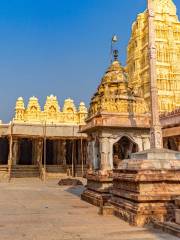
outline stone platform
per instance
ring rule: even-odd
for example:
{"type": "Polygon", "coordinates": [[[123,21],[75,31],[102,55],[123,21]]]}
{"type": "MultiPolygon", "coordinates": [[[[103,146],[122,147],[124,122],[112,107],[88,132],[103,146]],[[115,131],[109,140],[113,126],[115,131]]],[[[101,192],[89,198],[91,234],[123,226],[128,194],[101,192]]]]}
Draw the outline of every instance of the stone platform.
{"type": "Polygon", "coordinates": [[[83,200],[98,207],[103,206],[108,204],[108,200],[109,200],[111,196],[109,191],[112,186],[112,178],[110,174],[108,175],[101,175],[100,172],[93,172],[95,173],[87,174],[86,179],[87,177],[87,183],[85,191],[82,193],[81,198],[83,200]]]}
{"type": "Polygon", "coordinates": [[[118,170],[114,170],[113,177],[113,187],[111,191],[112,196],[110,202],[114,207],[114,214],[134,225],[142,226],[154,220],[161,222],[172,220],[175,218],[175,208],[174,201],[176,197],[180,195],[180,160],[178,160],[179,152],[167,151],[166,150],[160,151],[154,151],[150,150],[139,154],[133,154],[133,159],[123,160],[118,170]],[[142,156],[147,158],[142,160],[142,156]]]}

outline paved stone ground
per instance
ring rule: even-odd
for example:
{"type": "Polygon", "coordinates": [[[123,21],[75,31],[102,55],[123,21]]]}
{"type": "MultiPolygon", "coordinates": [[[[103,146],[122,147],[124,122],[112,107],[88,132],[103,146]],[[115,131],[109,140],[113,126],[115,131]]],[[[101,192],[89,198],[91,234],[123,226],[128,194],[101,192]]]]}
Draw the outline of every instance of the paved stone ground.
{"type": "Polygon", "coordinates": [[[0,183],[0,240],[177,240],[177,238],[164,233],[149,229],[131,227],[126,223],[113,216],[102,217],[97,214],[97,208],[86,203],[80,200],[79,195],[82,190],[82,187],[71,188],[58,186],[56,181],[54,180],[43,183],[36,179],[18,179],[13,181],[10,183],[0,183]]]}

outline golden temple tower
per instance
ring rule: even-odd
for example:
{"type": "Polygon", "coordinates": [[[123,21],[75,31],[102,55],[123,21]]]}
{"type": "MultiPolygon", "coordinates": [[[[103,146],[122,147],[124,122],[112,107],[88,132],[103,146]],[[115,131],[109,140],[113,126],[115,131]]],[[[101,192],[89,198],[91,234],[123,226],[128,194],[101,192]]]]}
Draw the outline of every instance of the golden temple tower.
{"type": "MultiPolygon", "coordinates": [[[[180,23],[177,16],[176,11],[176,7],[172,0],[154,0],[154,11],[156,54],[157,59],[156,62],[156,68],[159,102],[159,106],[160,112],[172,111],[180,106],[180,23]]],[[[129,78],[130,86],[136,86],[135,90],[140,96],[144,97],[150,108],[150,91],[149,87],[150,79],[149,72],[148,45],[149,47],[148,40],[149,42],[148,33],[148,14],[147,9],[146,11],[138,15],[136,20],[132,26],[132,34],[128,45],[127,52],[127,71],[129,78]]]]}

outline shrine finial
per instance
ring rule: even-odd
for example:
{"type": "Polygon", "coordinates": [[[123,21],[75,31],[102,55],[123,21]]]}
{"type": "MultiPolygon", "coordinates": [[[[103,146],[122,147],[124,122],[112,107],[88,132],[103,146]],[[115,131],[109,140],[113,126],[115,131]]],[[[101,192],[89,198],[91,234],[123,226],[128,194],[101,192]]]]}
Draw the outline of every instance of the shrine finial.
{"type": "Polygon", "coordinates": [[[118,61],[118,55],[119,53],[117,49],[113,51],[114,59],[114,61],[118,61]]]}
{"type": "Polygon", "coordinates": [[[118,38],[117,35],[113,35],[112,39],[111,40],[111,62],[114,60],[117,60],[118,58],[118,50],[116,48],[116,43],[118,42],[118,38]],[[114,59],[113,58],[114,56],[114,59]]]}

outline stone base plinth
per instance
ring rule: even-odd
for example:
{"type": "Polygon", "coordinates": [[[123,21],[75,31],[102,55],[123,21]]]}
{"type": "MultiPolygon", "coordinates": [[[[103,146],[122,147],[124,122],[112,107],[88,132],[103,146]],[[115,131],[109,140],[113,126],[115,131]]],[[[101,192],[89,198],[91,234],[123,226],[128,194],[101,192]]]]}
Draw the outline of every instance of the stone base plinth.
{"type": "Polygon", "coordinates": [[[110,191],[112,195],[110,202],[114,208],[114,214],[134,225],[138,226],[142,226],[154,220],[161,222],[172,220],[175,218],[175,208],[174,201],[177,196],[180,195],[180,162],[177,158],[177,154],[173,159],[168,159],[167,156],[170,152],[164,154],[164,161],[163,159],[164,149],[160,158],[160,152],[148,155],[150,156],[154,155],[155,159],[145,159],[145,160],[136,158],[122,161],[119,169],[113,171],[113,187],[110,191]]]}
{"type": "Polygon", "coordinates": [[[87,174],[86,179],[87,177],[87,183],[85,191],[82,193],[81,198],[81,199],[90,203],[96,206],[103,206],[108,204],[108,200],[110,199],[110,195],[111,196],[109,191],[112,186],[112,177],[109,175],[102,175],[98,173],[100,172],[98,172],[91,174],[87,174]]]}

